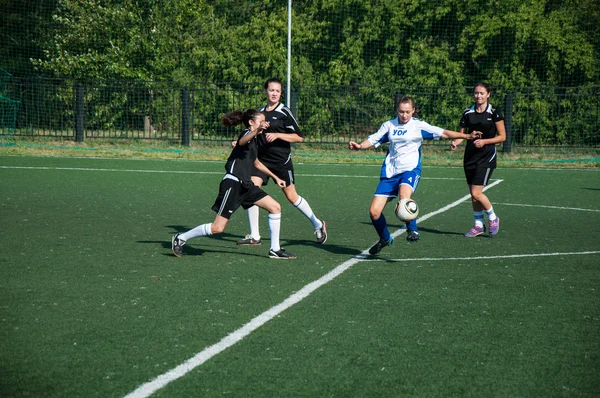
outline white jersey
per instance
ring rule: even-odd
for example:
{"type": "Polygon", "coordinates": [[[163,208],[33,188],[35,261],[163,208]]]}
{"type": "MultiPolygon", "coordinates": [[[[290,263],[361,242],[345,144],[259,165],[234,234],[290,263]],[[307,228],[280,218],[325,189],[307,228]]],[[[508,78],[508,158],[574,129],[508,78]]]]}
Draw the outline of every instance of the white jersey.
{"type": "Polygon", "coordinates": [[[383,123],[378,131],[374,134],[367,137],[367,139],[375,148],[383,144],[389,142],[389,146],[388,151],[382,166],[380,178],[390,178],[395,175],[405,172],[415,170],[420,176],[421,168],[421,145],[424,139],[432,139],[439,140],[444,130],[439,127],[431,125],[414,117],[406,124],[401,124],[398,117],[383,123]]]}

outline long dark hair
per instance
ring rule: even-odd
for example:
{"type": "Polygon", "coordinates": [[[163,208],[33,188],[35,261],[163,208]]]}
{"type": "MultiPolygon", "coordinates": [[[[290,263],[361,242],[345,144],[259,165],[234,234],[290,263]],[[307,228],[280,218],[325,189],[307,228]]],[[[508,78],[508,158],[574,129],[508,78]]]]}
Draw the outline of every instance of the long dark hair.
{"type": "Polygon", "coordinates": [[[487,83],[480,81],[481,82],[477,82],[473,87],[473,91],[478,87],[482,87],[486,89],[486,90],[491,96],[491,91],[490,87],[487,83]]]}
{"type": "Polygon", "coordinates": [[[283,90],[283,84],[281,80],[277,78],[269,78],[264,84],[264,89],[267,90],[270,83],[278,83],[281,87],[283,90]]]}
{"type": "Polygon", "coordinates": [[[262,113],[255,109],[249,109],[244,112],[240,110],[234,110],[223,115],[221,121],[224,126],[235,126],[241,123],[243,123],[246,128],[250,127],[249,121],[254,119],[262,113]]]}

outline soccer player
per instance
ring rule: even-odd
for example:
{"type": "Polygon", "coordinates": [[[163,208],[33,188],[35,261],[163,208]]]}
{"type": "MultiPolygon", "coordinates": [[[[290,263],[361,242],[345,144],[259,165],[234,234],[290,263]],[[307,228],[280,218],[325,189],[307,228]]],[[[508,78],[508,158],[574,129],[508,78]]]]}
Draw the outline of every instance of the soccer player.
{"type": "MultiPolygon", "coordinates": [[[[380,239],[368,252],[373,255],[378,254],[383,248],[392,244],[393,239],[389,232],[386,220],[383,211],[386,204],[399,195],[400,199],[409,198],[416,191],[421,175],[421,145],[424,139],[459,138],[472,139],[479,136],[478,132],[473,132],[469,135],[436,127],[414,117],[415,113],[415,103],[413,99],[405,96],[400,99],[397,109],[397,117],[383,123],[376,133],[369,136],[361,143],[349,141],[349,149],[358,151],[372,147],[377,147],[385,143],[389,143],[389,147],[380,172],[380,179],[370,206],[370,215],[371,221],[380,239]]],[[[421,238],[417,230],[417,223],[415,219],[405,224],[408,231],[406,239],[410,242],[416,242],[421,238]]]]}
{"type": "Polygon", "coordinates": [[[226,173],[220,184],[219,193],[211,209],[217,213],[214,222],[200,225],[186,232],[172,237],[172,251],[175,256],[181,257],[183,253],[183,247],[190,238],[218,234],[223,232],[232,214],[241,206],[246,209],[252,206],[263,208],[269,212],[269,224],[271,245],[268,256],[274,259],[295,259],[296,256],[280,247],[280,231],[281,211],[280,204],[260,188],[254,185],[251,179],[251,170],[255,168],[271,178],[281,187],[285,187],[285,182],[274,174],[257,159],[257,150],[256,137],[263,132],[266,127],[265,116],[257,110],[250,109],[245,112],[237,110],[225,114],[222,119],[222,123],[227,126],[234,126],[243,122],[246,128],[240,135],[225,165],[226,173]]]}
{"type": "MultiPolygon", "coordinates": [[[[302,213],[312,224],[316,238],[316,243],[321,244],[325,243],[327,239],[326,223],[315,215],[307,201],[296,192],[294,170],[291,156],[291,143],[298,143],[303,141],[303,135],[291,111],[280,102],[283,84],[278,78],[271,78],[265,82],[264,87],[267,98],[267,104],[259,110],[264,113],[267,125],[264,133],[258,137],[258,159],[278,177],[286,182],[286,186],[280,186],[288,201],[302,213]]],[[[248,216],[250,227],[250,233],[243,239],[237,242],[238,245],[261,245],[261,238],[259,228],[259,207],[253,206],[248,209],[248,216]]],[[[254,169],[252,173],[252,182],[259,187],[267,185],[270,176],[258,169],[254,169]]]]}
{"type": "MultiPolygon", "coordinates": [[[[489,224],[489,233],[492,237],[499,232],[499,218],[495,213],[492,205],[487,196],[483,193],[483,189],[488,183],[496,166],[497,154],[495,144],[504,142],[506,138],[504,116],[489,103],[491,92],[489,86],[483,82],[478,82],[474,87],[473,92],[475,104],[464,111],[460,123],[461,133],[479,131],[483,134],[480,139],[467,142],[463,161],[464,170],[472,201],[472,206],[474,217],[474,226],[463,236],[472,238],[485,233],[484,211],[487,215],[489,224]]],[[[450,147],[455,150],[462,140],[453,140],[450,147]]]]}

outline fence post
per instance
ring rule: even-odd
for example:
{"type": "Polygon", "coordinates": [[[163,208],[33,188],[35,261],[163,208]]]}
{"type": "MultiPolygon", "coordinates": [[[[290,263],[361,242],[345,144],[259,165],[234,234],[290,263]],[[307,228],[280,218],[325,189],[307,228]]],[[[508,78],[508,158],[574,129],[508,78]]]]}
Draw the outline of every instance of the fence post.
{"type": "Polygon", "coordinates": [[[188,86],[185,86],[182,91],[182,113],[181,136],[181,142],[182,146],[188,146],[189,148],[190,142],[190,95],[189,91],[188,86]]]}
{"type": "Polygon", "coordinates": [[[504,124],[505,122],[506,139],[503,144],[503,153],[511,153],[512,123],[512,111],[513,113],[512,104],[512,96],[509,92],[504,99],[504,113],[505,117],[504,124]]]}
{"type": "Polygon", "coordinates": [[[75,87],[75,134],[76,142],[80,143],[84,141],[84,88],[81,83],[77,83],[75,87]]]}

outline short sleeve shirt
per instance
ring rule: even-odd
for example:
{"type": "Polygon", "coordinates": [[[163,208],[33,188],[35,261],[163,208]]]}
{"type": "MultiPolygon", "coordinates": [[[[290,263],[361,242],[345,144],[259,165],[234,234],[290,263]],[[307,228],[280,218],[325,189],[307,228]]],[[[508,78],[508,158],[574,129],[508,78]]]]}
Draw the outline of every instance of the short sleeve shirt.
{"type": "MultiPolygon", "coordinates": [[[[504,120],[504,116],[489,103],[486,109],[483,113],[476,113],[474,105],[464,111],[460,123],[460,127],[467,129],[466,133],[469,134],[473,131],[479,131],[483,133],[482,138],[485,139],[493,138],[497,135],[496,122],[504,120]]],[[[467,140],[463,162],[464,168],[468,169],[481,167],[486,168],[496,168],[496,148],[495,144],[488,144],[481,148],[476,147],[473,140],[467,140]]]]}
{"type": "Polygon", "coordinates": [[[408,171],[416,171],[420,176],[421,168],[421,145],[424,140],[439,140],[444,130],[439,127],[431,125],[414,117],[405,124],[401,124],[398,117],[384,122],[376,133],[366,138],[375,148],[384,143],[389,142],[388,152],[384,160],[381,171],[380,178],[390,178],[395,175],[408,171]]]}
{"type": "MultiPolygon", "coordinates": [[[[274,133],[297,134],[301,137],[304,137],[292,113],[287,107],[280,103],[275,109],[268,111],[266,106],[259,110],[265,115],[265,120],[271,124],[263,133],[274,133]]],[[[285,164],[290,161],[291,155],[291,146],[289,142],[282,140],[276,140],[270,143],[266,141],[264,134],[258,135],[258,157],[260,161],[266,165],[271,165],[275,166],[285,164]]]]}

